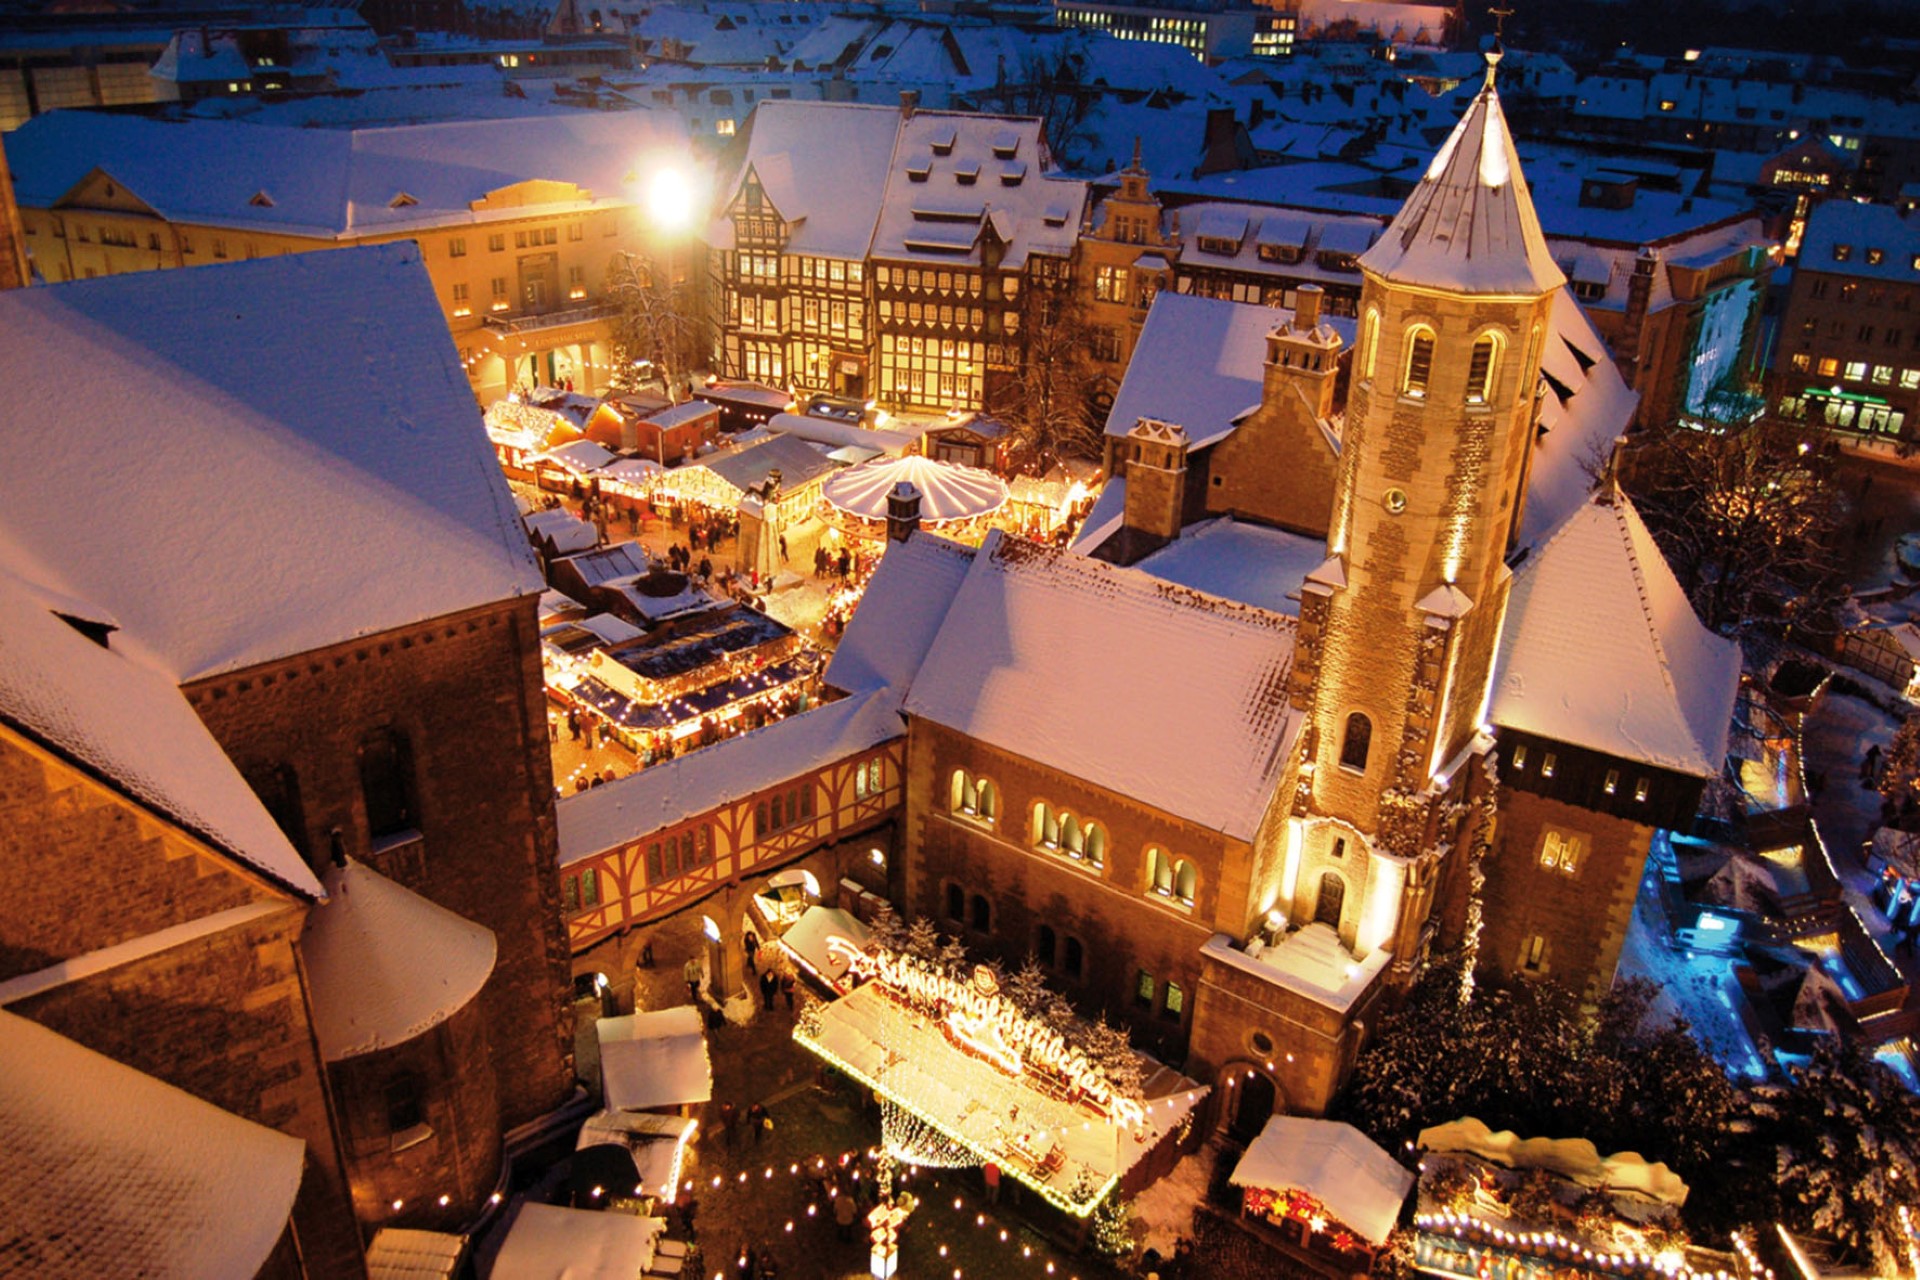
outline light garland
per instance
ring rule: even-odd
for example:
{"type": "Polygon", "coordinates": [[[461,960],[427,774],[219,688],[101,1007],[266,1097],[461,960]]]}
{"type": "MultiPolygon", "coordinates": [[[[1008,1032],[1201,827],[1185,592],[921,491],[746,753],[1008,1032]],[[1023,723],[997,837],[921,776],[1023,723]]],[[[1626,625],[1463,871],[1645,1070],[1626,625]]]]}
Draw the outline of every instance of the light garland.
{"type": "Polygon", "coordinates": [[[1695,1271],[1687,1267],[1678,1254],[1651,1254],[1639,1251],[1597,1252],[1576,1240],[1551,1231],[1514,1232],[1492,1226],[1479,1219],[1450,1210],[1415,1215],[1414,1226],[1423,1230],[1516,1250],[1553,1252],[1566,1255],[1570,1259],[1607,1270],[1631,1274],[1644,1273],[1672,1277],[1676,1280],[1737,1280],[1726,1271],[1695,1271]]]}
{"type": "Polygon", "coordinates": [[[887,1152],[903,1163],[917,1167],[954,1168],[976,1166],[982,1163],[982,1158],[970,1148],[950,1138],[889,1096],[881,1099],[883,1143],[887,1152]]]}

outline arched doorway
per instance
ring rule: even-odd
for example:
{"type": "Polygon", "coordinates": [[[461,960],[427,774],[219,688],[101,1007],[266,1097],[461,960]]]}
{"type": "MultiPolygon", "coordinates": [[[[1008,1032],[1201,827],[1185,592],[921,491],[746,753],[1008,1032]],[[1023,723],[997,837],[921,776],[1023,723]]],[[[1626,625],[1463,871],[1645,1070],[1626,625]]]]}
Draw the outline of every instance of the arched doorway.
{"type": "Polygon", "coordinates": [[[1226,1134],[1240,1145],[1249,1144],[1257,1137],[1277,1108],[1278,1098],[1276,1086],[1270,1077],[1259,1071],[1240,1068],[1232,1093],[1226,1134]]]}

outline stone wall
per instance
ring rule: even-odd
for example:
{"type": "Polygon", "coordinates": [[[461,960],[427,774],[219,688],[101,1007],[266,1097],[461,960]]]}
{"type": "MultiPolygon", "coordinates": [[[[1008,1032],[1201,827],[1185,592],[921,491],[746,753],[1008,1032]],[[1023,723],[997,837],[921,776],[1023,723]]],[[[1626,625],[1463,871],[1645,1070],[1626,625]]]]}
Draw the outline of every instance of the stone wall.
{"type": "Polygon", "coordinates": [[[495,932],[499,962],[483,996],[504,1124],[511,1128],[562,1103],[571,1088],[571,1029],[567,1014],[568,955],[559,902],[553,798],[534,600],[508,601],[197,683],[185,690],[199,715],[249,778],[289,765],[298,776],[301,837],[317,859],[326,856],[335,828],[347,854],[360,858],[377,871],[495,932]],[[358,754],[368,734],[389,728],[403,732],[411,750],[419,838],[371,840],[362,793],[358,754]]]}

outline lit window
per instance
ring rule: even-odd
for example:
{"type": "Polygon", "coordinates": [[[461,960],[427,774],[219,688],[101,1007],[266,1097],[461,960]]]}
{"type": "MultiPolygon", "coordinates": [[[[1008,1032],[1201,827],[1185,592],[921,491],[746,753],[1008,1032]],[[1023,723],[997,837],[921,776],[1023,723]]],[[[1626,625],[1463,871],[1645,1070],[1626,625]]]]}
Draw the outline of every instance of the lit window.
{"type": "Polygon", "coordinates": [[[963,770],[955,770],[952,775],[950,789],[950,806],[953,812],[991,825],[997,808],[997,798],[993,784],[984,778],[977,779],[963,770]]]}
{"type": "Polygon", "coordinates": [[[1173,896],[1175,882],[1173,861],[1165,851],[1157,846],[1151,846],[1148,851],[1147,866],[1147,880],[1149,892],[1164,897],[1173,896]]]}
{"type": "Polygon", "coordinates": [[[1635,801],[1644,803],[1648,798],[1650,786],[1648,779],[1643,777],[1637,780],[1634,795],[1635,801]]]}
{"type": "Polygon", "coordinates": [[[723,137],[731,137],[735,135],[736,123],[731,117],[723,117],[715,121],[716,135],[723,137]]]}
{"type": "Polygon", "coordinates": [[[1379,316],[1376,309],[1369,308],[1363,325],[1362,342],[1363,379],[1370,381],[1374,375],[1378,338],[1379,316]]]}
{"type": "Polygon", "coordinates": [[[1179,984],[1169,981],[1166,987],[1162,1011],[1162,1016],[1168,1020],[1176,1022],[1180,1021],[1184,1008],[1184,993],[1179,984]]]}
{"type": "Polygon", "coordinates": [[[1867,366],[1864,361],[1849,361],[1844,365],[1843,376],[1846,380],[1855,381],[1863,380],[1866,376],[1867,366]]]}
{"type": "Polygon", "coordinates": [[[1157,991],[1157,981],[1152,974],[1144,970],[1139,970],[1136,975],[1135,992],[1135,1003],[1145,1008],[1152,1008],[1157,991]]]}
{"type": "Polygon", "coordinates": [[[1544,957],[1546,941],[1543,935],[1533,935],[1524,946],[1522,956],[1522,967],[1529,971],[1538,972],[1544,970],[1544,957]]]}
{"type": "Polygon", "coordinates": [[[1540,861],[1541,868],[1572,875],[1577,873],[1585,855],[1587,842],[1585,837],[1575,834],[1565,833],[1549,828],[1543,840],[1540,861]]]}
{"type": "Polygon", "coordinates": [[[1402,393],[1408,396],[1419,398],[1426,395],[1432,364],[1434,345],[1434,338],[1431,331],[1422,327],[1413,329],[1409,334],[1405,369],[1403,378],[1402,393]]]}
{"type": "Polygon", "coordinates": [[[1550,778],[1554,776],[1557,760],[1556,754],[1552,752],[1546,752],[1543,757],[1541,773],[1543,777],[1550,778]]]}
{"type": "Polygon", "coordinates": [[[1834,244],[1832,251],[1833,260],[1837,262],[1845,262],[1851,259],[1852,246],[1845,244],[1834,244]]]}
{"type": "Polygon", "coordinates": [[[1512,766],[1517,771],[1524,771],[1528,755],[1526,744],[1516,744],[1512,753],[1512,766]]]}
{"type": "Polygon", "coordinates": [[[1604,793],[1610,796],[1616,793],[1620,778],[1619,771],[1615,769],[1609,769],[1604,777],[1603,787],[1604,793]]]}
{"type": "Polygon", "coordinates": [[[1477,340],[1472,350],[1467,381],[1467,403],[1484,404],[1491,401],[1499,339],[1496,335],[1489,333],[1477,340]]]}

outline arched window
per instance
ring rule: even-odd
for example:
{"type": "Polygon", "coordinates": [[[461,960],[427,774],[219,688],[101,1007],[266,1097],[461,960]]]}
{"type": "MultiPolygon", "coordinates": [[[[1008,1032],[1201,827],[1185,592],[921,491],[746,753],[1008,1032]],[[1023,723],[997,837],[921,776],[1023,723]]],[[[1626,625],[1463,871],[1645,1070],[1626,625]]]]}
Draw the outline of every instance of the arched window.
{"type": "Polygon", "coordinates": [[[982,895],[976,894],[971,897],[970,923],[973,929],[983,933],[991,932],[991,907],[989,901],[982,895]]]}
{"type": "Polygon", "coordinates": [[[975,778],[964,770],[956,769],[952,775],[950,787],[950,808],[952,812],[991,824],[995,815],[997,798],[992,783],[984,778],[975,778]]]}
{"type": "Polygon", "coordinates": [[[1339,759],[1342,767],[1359,771],[1365,771],[1370,750],[1371,724],[1367,716],[1360,712],[1354,712],[1347,717],[1339,759]]]}
{"type": "Polygon", "coordinates": [[[1077,979],[1083,977],[1085,956],[1082,942],[1076,937],[1069,936],[1065,939],[1062,966],[1063,971],[1070,977],[1077,979]]]}
{"type": "Polygon", "coordinates": [[[1197,891],[1197,872],[1192,862],[1181,860],[1175,865],[1173,896],[1183,904],[1190,907],[1194,904],[1197,891]]]}
{"type": "Polygon", "coordinates": [[[1339,875],[1327,871],[1321,875],[1314,918],[1315,922],[1324,923],[1338,931],[1344,902],[1345,884],[1339,875]]]}
{"type": "Polygon", "coordinates": [[[1379,314],[1376,308],[1369,308],[1365,317],[1361,339],[1362,379],[1369,381],[1374,377],[1378,344],[1379,314]]]}
{"type": "Polygon", "coordinates": [[[1492,400],[1500,346],[1500,336],[1490,332],[1482,335],[1473,346],[1468,372],[1466,399],[1469,404],[1486,404],[1492,400]]]}
{"type": "Polygon", "coordinates": [[[1104,829],[1096,823],[1088,823],[1085,829],[1084,844],[1084,860],[1094,867],[1103,867],[1107,840],[1104,829]]]}
{"type": "Polygon", "coordinates": [[[992,823],[997,815],[997,793],[993,783],[985,779],[979,779],[976,784],[977,796],[977,815],[983,822],[992,823]]]}
{"type": "Polygon", "coordinates": [[[1068,855],[1077,858],[1084,856],[1084,838],[1082,829],[1078,821],[1071,814],[1063,815],[1061,824],[1060,839],[1061,846],[1068,855]]]}
{"type": "Polygon", "coordinates": [[[1173,862],[1167,852],[1157,846],[1151,846],[1148,851],[1147,862],[1147,887],[1149,892],[1165,897],[1172,896],[1175,882],[1173,862]]]}
{"type": "Polygon", "coordinates": [[[1054,966],[1058,958],[1058,937],[1056,932],[1051,926],[1042,924],[1037,930],[1035,943],[1037,960],[1044,966],[1050,968],[1054,966]]]}
{"type": "Polygon", "coordinates": [[[1408,331],[1401,394],[1420,399],[1426,395],[1432,367],[1435,340],[1432,330],[1420,325],[1408,331]]]}
{"type": "Polygon", "coordinates": [[[1059,846],[1061,833],[1060,828],[1060,816],[1047,804],[1041,802],[1035,804],[1033,812],[1032,841],[1036,846],[1052,849],[1059,846]]]}
{"type": "Polygon", "coordinates": [[[298,852],[312,864],[316,862],[308,840],[297,772],[291,764],[282,763],[248,772],[247,780],[276,824],[298,852]]]}
{"type": "Polygon", "coordinates": [[[362,741],[359,752],[360,771],[369,835],[375,839],[411,830],[418,827],[412,755],[406,734],[395,728],[386,728],[369,733],[362,741]]]}
{"type": "Polygon", "coordinates": [[[945,889],[945,914],[950,920],[959,921],[965,918],[964,892],[958,884],[949,883],[945,889]]]}

